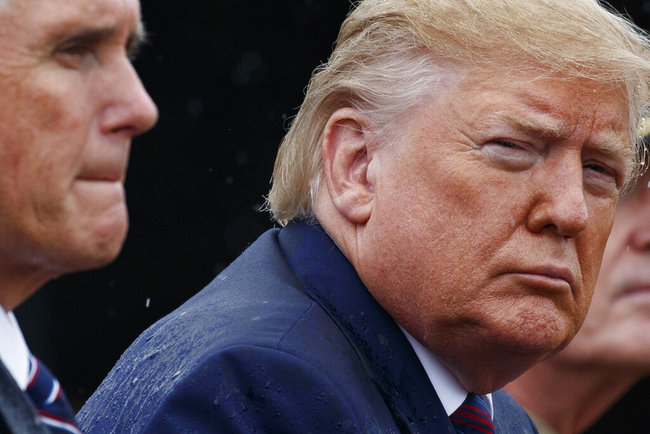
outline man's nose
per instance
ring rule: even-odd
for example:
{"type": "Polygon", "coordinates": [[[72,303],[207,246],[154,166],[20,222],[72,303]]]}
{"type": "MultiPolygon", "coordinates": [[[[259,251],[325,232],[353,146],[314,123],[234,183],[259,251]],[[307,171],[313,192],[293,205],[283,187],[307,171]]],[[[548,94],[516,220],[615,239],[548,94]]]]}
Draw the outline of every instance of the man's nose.
{"type": "Polygon", "coordinates": [[[589,216],[583,182],[582,162],[578,159],[577,161],[562,161],[557,164],[548,164],[548,167],[542,167],[538,168],[531,179],[532,187],[535,192],[535,201],[528,216],[527,224],[529,229],[534,232],[550,231],[564,237],[574,238],[586,228],[589,216]]]}
{"type": "Polygon", "coordinates": [[[154,102],[145,89],[137,73],[128,59],[124,59],[118,70],[109,81],[111,85],[106,87],[110,101],[109,107],[105,111],[102,126],[103,132],[109,134],[118,133],[133,137],[144,132],[152,127],[158,119],[158,110],[154,102]]]}

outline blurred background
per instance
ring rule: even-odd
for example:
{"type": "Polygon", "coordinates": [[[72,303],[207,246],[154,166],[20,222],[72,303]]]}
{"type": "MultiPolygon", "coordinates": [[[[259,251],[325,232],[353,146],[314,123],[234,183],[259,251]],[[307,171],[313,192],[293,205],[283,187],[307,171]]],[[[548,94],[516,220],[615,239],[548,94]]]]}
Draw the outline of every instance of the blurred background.
{"type": "MultiPolygon", "coordinates": [[[[135,140],[126,186],[131,226],[122,254],[108,267],[61,278],[48,285],[15,311],[31,349],[57,374],[77,410],[104,378],[126,347],[147,327],[200,290],[253,241],[260,233],[273,226],[267,213],[259,211],[269,187],[275,153],[292,116],[296,114],[313,68],[327,60],[335,41],[338,28],[350,8],[350,0],[194,0],[185,3],[141,0],[143,17],[151,38],[135,63],[144,84],[160,109],[159,123],[152,131],[135,140]]],[[[650,382],[644,381],[634,389],[591,432],[635,431],[632,420],[645,421],[650,407],[650,382]]],[[[631,16],[639,26],[650,29],[650,1],[614,1],[611,5],[631,16]]],[[[648,429],[645,422],[636,432],[648,429]]]]}

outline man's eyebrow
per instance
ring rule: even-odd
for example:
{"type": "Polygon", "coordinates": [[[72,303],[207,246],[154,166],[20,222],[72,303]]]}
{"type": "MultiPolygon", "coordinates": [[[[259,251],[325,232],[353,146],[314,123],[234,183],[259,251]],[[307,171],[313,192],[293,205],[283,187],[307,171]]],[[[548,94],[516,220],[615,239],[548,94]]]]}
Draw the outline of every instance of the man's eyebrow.
{"type": "Polygon", "coordinates": [[[127,52],[128,56],[133,60],[137,55],[143,46],[149,42],[148,34],[143,23],[139,21],[135,31],[130,34],[126,44],[127,52]]]}
{"type": "MultiPolygon", "coordinates": [[[[111,39],[118,33],[118,27],[82,27],[62,36],[60,43],[69,44],[78,44],[92,46],[111,39]]],[[[142,23],[143,22],[139,22],[134,31],[129,34],[126,44],[126,50],[129,57],[135,56],[140,48],[148,42],[147,34],[142,23]]]]}
{"type": "Polygon", "coordinates": [[[561,120],[553,118],[549,116],[544,116],[544,120],[538,120],[526,117],[515,116],[509,113],[501,112],[496,112],[496,116],[503,119],[516,128],[524,132],[533,133],[542,137],[546,137],[561,138],[565,133],[565,123],[561,120]]]}
{"type": "Polygon", "coordinates": [[[60,39],[59,43],[69,44],[72,43],[77,43],[85,45],[94,45],[100,42],[111,38],[117,32],[117,28],[106,28],[82,27],[60,35],[59,39],[60,39]]]}
{"type": "Polygon", "coordinates": [[[593,142],[590,147],[590,152],[596,155],[600,155],[607,159],[614,161],[618,161],[624,166],[624,171],[625,179],[628,181],[632,172],[635,155],[635,146],[630,142],[629,137],[623,138],[613,130],[609,130],[600,133],[593,142]]]}

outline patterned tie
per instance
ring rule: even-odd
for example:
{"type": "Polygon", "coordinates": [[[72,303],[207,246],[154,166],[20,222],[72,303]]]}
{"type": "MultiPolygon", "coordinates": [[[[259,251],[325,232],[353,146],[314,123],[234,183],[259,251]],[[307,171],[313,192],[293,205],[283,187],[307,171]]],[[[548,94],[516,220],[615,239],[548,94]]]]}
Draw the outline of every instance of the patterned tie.
{"type": "Polygon", "coordinates": [[[26,392],[34,404],[43,423],[54,433],[77,434],[82,434],[74,420],[74,414],[58,382],[47,368],[42,364],[32,355],[30,357],[28,383],[26,392]]]}
{"type": "Polygon", "coordinates": [[[496,432],[492,422],[489,409],[484,397],[470,392],[462,405],[450,416],[452,423],[458,434],[492,434],[496,432]]]}

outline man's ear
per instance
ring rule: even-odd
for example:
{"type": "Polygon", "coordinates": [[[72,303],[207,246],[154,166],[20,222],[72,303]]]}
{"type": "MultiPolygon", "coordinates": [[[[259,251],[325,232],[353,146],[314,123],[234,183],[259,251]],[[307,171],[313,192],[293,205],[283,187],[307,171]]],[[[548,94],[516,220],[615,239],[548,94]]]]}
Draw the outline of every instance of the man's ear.
{"type": "Polygon", "coordinates": [[[350,108],[344,108],[338,110],[331,115],[324,129],[322,143],[322,154],[325,180],[331,200],[338,212],[354,224],[363,224],[370,218],[374,196],[374,189],[367,176],[370,159],[368,151],[368,147],[371,134],[366,120],[357,110],[350,108]]]}

